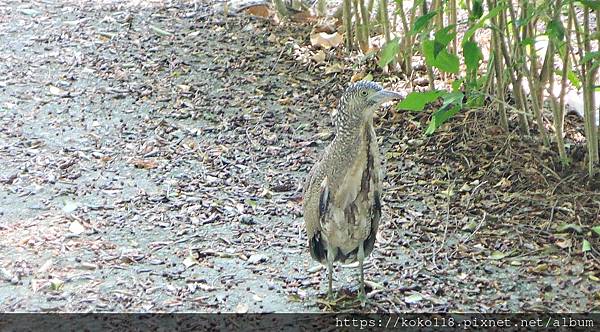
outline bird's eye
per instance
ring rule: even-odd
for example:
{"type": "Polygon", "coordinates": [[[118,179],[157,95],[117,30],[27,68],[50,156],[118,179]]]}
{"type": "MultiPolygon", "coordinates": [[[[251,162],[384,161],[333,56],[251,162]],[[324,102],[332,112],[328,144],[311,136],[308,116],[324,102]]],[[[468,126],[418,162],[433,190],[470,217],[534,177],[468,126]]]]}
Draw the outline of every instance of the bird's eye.
{"type": "Polygon", "coordinates": [[[368,95],[368,91],[366,90],[362,90],[361,92],[361,96],[366,97],[368,95]]]}

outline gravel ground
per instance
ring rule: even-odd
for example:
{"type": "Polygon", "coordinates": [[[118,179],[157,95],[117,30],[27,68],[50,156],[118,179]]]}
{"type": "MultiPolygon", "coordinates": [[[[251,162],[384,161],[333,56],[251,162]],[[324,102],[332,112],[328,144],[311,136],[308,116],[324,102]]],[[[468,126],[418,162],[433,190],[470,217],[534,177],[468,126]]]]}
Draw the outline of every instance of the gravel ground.
{"type": "MultiPolygon", "coordinates": [[[[324,302],[325,272],[309,256],[302,222],[300,188],[303,177],[332,137],[329,113],[354,72],[342,50],[330,50],[324,64],[311,63],[310,26],[292,23],[278,25],[262,18],[245,16],[227,17],[215,14],[208,1],[7,1],[0,10],[0,112],[0,252],[0,311],[112,311],[297,312],[356,310],[356,267],[338,267],[334,283],[340,298],[337,303],[324,302]]],[[[460,115],[432,137],[422,136],[429,114],[397,114],[387,106],[376,120],[386,167],[384,215],[376,249],[366,266],[370,302],[364,310],[386,312],[425,311],[597,311],[600,297],[598,251],[600,242],[589,228],[599,225],[600,195],[581,171],[559,170],[554,153],[538,148],[539,142],[499,133],[485,116],[473,111],[460,115]],[[591,242],[592,251],[581,253],[583,240],[591,242]]],[[[357,65],[394,90],[408,89],[405,81],[387,78],[369,61],[357,65]]],[[[569,117],[570,136],[581,132],[581,122],[569,117]]]]}

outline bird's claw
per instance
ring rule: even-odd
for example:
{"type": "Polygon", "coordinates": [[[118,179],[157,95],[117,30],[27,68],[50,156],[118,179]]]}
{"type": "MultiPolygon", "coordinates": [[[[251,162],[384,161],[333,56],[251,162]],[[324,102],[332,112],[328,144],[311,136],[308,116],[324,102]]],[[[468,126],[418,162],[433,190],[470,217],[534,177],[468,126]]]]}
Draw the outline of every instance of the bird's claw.
{"type": "Polygon", "coordinates": [[[365,307],[366,306],[367,298],[366,293],[365,295],[364,289],[362,292],[361,290],[357,296],[357,300],[360,301],[361,307],[365,307]]]}
{"type": "Polygon", "coordinates": [[[333,307],[337,306],[339,302],[346,298],[346,296],[344,295],[340,296],[342,297],[337,297],[334,293],[328,293],[327,297],[324,299],[317,299],[317,303],[323,304],[324,305],[330,308],[333,307]]]}

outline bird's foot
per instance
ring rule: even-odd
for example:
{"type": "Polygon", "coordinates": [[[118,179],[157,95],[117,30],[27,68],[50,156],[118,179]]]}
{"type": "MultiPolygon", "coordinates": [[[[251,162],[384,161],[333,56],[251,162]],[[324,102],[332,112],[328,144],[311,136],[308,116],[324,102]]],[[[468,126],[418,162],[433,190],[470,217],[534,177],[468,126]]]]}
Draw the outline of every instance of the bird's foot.
{"type": "Polygon", "coordinates": [[[328,293],[327,297],[323,299],[317,299],[317,301],[316,302],[324,305],[329,308],[331,308],[335,307],[343,300],[348,296],[344,295],[338,297],[336,293],[335,296],[333,292],[332,291],[331,293],[328,293]]]}
{"type": "Polygon", "coordinates": [[[363,289],[362,291],[359,291],[359,292],[356,299],[358,300],[356,301],[360,301],[361,307],[365,307],[367,302],[367,298],[366,294],[363,289]]]}

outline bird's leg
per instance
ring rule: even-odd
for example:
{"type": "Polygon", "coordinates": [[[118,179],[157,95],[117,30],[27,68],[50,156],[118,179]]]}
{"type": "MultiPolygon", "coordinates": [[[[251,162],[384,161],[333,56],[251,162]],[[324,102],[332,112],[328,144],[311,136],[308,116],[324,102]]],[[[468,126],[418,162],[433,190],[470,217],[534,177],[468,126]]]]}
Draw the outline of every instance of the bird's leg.
{"type": "Polygon", "coordinates": [[[332,289],[333,264],[335,257],[337,253],[337,248],[333,248],[329,247],[327,251],[328,277],[328,292],[327,296],[328,300],[332,300],[334,299],[332,289]]]}
{"type": "Polygon", "coordinates": [[[328,260],[328,289],[327,296],[328,300],[333,300],[332,283],[333,266],[333,262],[332,262],[328,260]]]}
{"type": "Polygon", "coordinates": [[[358,298],[360,301],[362,306],[365,306],[366,302],[366,297],[364,281],[364,272],[363,265],[365,256],[364,251],[364,247],[363,242],[360,242],[357,254],[357,259],[359,264],[360,280],[360,286],[359,291],[358,298]]]}

